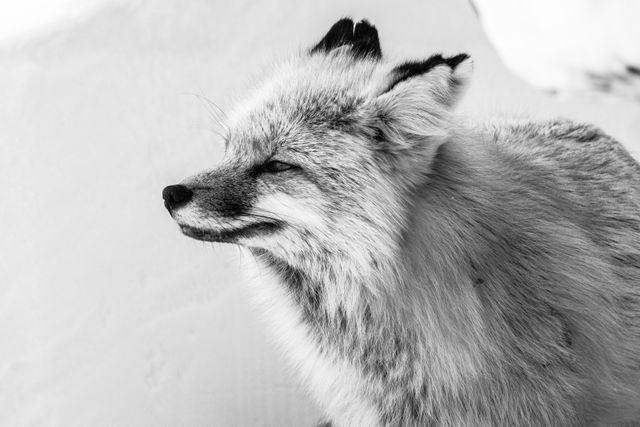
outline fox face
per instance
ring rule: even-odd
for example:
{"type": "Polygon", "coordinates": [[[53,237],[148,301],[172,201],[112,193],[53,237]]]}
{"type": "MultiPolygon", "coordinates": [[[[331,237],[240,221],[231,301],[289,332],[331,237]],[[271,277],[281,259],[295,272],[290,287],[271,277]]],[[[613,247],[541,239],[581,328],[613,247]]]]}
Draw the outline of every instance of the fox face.
{"type": "Polygon", "coordinates": [[[355,24],[348,18],[337,22],[315,46],[280,65],[259,89],[230,116],[227,124],[226,147],[223,162],[215,169],[198,174],[164,190],[165,205],[185,235],[200,240],[233,243],[263,250],[290,261],[333,254],[350,257],[357,253],[363,263],[374,262],[372,252],[392,251],[402,232],[413,187],[428,177],[430,162],[450,133],[449,113],[470,73],[471,63],[465,54],[447,58],[437,54],[425,60],[394,63],[383,59],[376,29],[365,21],[355,24]]]}

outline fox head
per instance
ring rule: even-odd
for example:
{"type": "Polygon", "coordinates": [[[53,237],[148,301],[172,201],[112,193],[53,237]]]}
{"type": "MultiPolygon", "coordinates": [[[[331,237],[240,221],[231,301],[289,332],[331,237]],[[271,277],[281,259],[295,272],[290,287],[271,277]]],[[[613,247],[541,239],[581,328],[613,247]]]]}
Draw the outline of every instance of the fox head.
{"type": "Polygon", "coordinates": [[[162,191],[165,205],[186,236],[201,240],[232,243],[265,251],[292,262],[313,256],[328,257],[333,255],[359,259],[358,264],[376,263],[376,254],[393,251],[404,228],[414,188],[427,179],[439,146],[449,137],[451,126],[451,110],[471,73],[471,62],[466,54],[449,57],[434,55],[425,60],[394,62],[383,58],[376,28],[364,20],[354,25],[352,19],[341,19],[315,46],[280,65],[252,97],[238,107],[228,120],[224,161],[217,168],[195,175],[162,191]]]}

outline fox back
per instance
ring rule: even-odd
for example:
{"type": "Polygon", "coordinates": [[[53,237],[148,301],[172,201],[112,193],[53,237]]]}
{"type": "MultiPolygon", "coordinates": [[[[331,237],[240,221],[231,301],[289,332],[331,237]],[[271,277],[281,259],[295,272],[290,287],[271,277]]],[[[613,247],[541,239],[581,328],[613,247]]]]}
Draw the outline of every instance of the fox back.
{"type": "Polygon", "coordinates": [[[567,122],[473,124],[464,122],[452,111],[472,73],[471,60],[464,54],[398,62],[383,57],[376,29],[365,21],[339,20],[318,44],[278,66],[255,93],[228,118],[224,163],[163,190],[165,204],[185,235],[201,240],[238,244],[252,254],[262,278],[251,285],[258,301],[264,306],[283,348],[334,425],[531,426],[640,425],[640,387],[640,167],[618,143],[595,127],[567,122]]]}

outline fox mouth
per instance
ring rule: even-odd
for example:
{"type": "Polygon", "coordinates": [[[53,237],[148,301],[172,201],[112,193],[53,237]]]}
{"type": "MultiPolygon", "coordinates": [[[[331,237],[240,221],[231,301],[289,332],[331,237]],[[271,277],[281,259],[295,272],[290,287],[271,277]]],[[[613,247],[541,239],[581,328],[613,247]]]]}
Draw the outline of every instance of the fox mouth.
{"type": "Polygon", "coordinates": [[[234,243],[241,238],[249,238],[272,233],[280,228],[282,224],[275,222],[259,222],[240,227],[218,230],[203,229],[186,225],[180,225],[181,232],[189,237],[193,238],[197,240],[212,242],[234,243]]]}

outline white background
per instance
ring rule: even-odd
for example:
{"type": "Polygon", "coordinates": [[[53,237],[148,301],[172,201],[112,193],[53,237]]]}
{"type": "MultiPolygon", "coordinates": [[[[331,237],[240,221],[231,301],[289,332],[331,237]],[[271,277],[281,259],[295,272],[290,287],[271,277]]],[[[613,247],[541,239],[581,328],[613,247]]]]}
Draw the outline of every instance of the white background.
{"type": "Polygon", "coordinates": [[[339,17],[369,18],[378,27],[384,51],[400,58],[423,58],[435,52],[469,52],[475,59],[476,73],[460,110],[476,118],[503,116],[565,117],[596,123],[635,151],[640,148],[640,108],[636,103],[601,104],[584,99],[557,100],[528,86],[506,70],[487,41],[466,0],[342,1],[303,2],[294,0],[246,1],[173,0],[96,2],[66,0],[55,2],[25,2],[19,11],[0,4],[0,156],[0,426],[312,426],[321,416],[271,344],[259,316],[251,306],[241,280],[241,261],[237,248],[196,242],[183,237],[162,206],[161,188],[200,170],[214,166],[221,156],[220,138],[207,108],[195,94],[205,96],[227,110],[271,62],[316,42],[339,17]]]}

